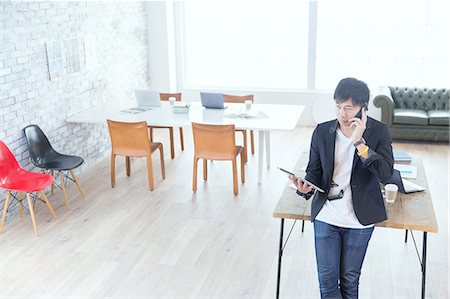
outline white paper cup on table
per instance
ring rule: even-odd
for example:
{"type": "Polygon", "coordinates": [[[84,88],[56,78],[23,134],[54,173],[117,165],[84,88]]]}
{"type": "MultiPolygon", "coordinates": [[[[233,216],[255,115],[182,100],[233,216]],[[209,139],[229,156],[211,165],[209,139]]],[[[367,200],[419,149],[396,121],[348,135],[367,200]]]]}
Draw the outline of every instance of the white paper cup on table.
{"type": "Polygon", "coordinates": [[[171,106],[173,106],[175,104],[176,98],[174,97],[169,97],[168,99],[171,106]]]}
{"type": "Polygon", "coordinates": [[[387,203],[393,203],[395,202],[398,191],[398,186],[394,184],[386,184],[385,187],[385,199],[387,203]]]}
{"type": "Polygon", "coordinates": [[[251,100],[247,100],[243,103],[245,103],[245,106],[246,110],[251,110],[252,102],[251,100]]]}

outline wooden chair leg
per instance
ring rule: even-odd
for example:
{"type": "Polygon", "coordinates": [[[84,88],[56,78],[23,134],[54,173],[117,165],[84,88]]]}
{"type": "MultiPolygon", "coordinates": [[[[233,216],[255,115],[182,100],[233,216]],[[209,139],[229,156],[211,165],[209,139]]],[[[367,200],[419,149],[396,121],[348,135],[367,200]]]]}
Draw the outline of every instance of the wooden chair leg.
{"type": "Polygon", "coordinates": [[[243,150],[244,162],[246,163],[248,161],[247,156],[247,148],[248,150],[247,141],[247,132],[245,129],[243,132],[242,130],[243,136],[243,150]]]}
{"type": "Polygon", "coordinates": [[[36,210],[36,205],[39,199],[39,193],[36,192],[36,197],[33,205],[33,209],[36,210]]]}
{"type": "Polygon", "coordinates": [[[47,206],[50,211],[52,215],[55,220],[57,219],[57,217],[52,206],[48,200],[48,198],[46,196],[44,191],[42,190],[41,189],[40,193],[47,206]]]}
{"type": "MultiPolygon", "coordinates": [[[[54,183],[52,183],[51,188],[51,195],[55,194],[54,193],[54,183]]],[[[51,172],[50,172],[52,177],[54,177],[54,171],[52,168],[51,172]]]]}
{"type": "Polygon", "coordinates": [[[236,158],[234,158],[233,160],[232,158],[233,175],[233,183],[234,195],[237,196],[238,194],[238,184],[237,171],[236,158]]]}
{"type": "Polygon", "coordinates": [[[152,167],[152,159],[151,154],[150,152],[147,156],[147,167],[148,179],[148,183],[150,191],[153,191],[154,187],[154,183],[152,167]]]}
{"type": "Polygon", "coordinates": [[[254,131],[252,130],[250,130],[250,135],[251,149],[251,153],[253,156],[255,152],[254,147],[254,131]]]}
{"type": "Polygon", "coordinates": [[[160,157],[161,169],[162,178],[165,179],[165,163],[164,158],[163,145],[161,144],[159,148],[160,153],[160,157]]]}
{"type": "Polygon", "coordinates": [[[83,188],[82,188],[80,183],[78,179],[75,175],[73,171],[74,170],[70,170],[71,175],[75,182],[79,191],[83,198],[85,198],[85,194],[83,188]]]}
{"type": "Polygon", "coordinates": [[[240,154],[241,170],[241,182],[244,183],[245,183],[245,163],[242,151],[240,154]]]}
{"type": "Polygon", "coordinates": [[[207,160],[205,159],[203,159],[203,177],[204,181],[207,181],[207,160]]]}
{"type": "MultiPolygon", "coordinates": [[[[21,191],[19,191],[19,214],[21,218],[22,216],[23,208],[22,195],[23,195],[21,191]]],[[[53,187],[53,184],[52,185],[53,187]]]]}
{"type": "Polygon", "coordinates": [[[198,162],[198,158],[196,157],[194,157],[193,166],[193,184],[192,189],[194,194],[197,190],[197,174],[198,162]]]}
{"type": "Polygon", "coordinates": [[[64,182],[62,173],[63,172],[59,171],[59,175],[61,187],[63,191],[63,195],[65,203],[67,209],[70,209],[70,205],[68,200],[67,193],[64,182]]]}
{"type": "Polygon", "coordinates": [[[111,156],[111,187],[114,188],[115,186],[115,156],[113,153],[111,156]]]}
{"type": "Polygon", "coordinates": [[[131,157],[127,156],[125,157],[126,165],[126,175],[129,177],[131,173],[130,158],[131,157]]]}
{"type": "Polygon", "coordinates": [[[38,230],[35,218],[35,216],[32,203],[31,201],[30,194],[28,193],[26,193],[26,195],[30,212],[32,222],[34,229],[35,235],[38,236],[38,230]]]}
{"type": "Polygon", "coordinates": [[[171,157],[173,160],[175,156],[174,149],[174,138],[173,127],[169,127],[170,146],[171,156],[171,157]]]}
{"type": "Polygon", "coordinates": [[[10,194],[9,190],[8,192],[7,190],[7,194],[5,202],[4,207],[2,218],[0,226],[0,234],[3,230],[3,228],[6,217],[7,212],[9,204],[10,194]]]}
{"type": "Polygon", "coordinates": [[[180,137],[181,150],[184,151],[184,143],[183,130],[184,129],[180,128],[179,127],[180,137]]]}

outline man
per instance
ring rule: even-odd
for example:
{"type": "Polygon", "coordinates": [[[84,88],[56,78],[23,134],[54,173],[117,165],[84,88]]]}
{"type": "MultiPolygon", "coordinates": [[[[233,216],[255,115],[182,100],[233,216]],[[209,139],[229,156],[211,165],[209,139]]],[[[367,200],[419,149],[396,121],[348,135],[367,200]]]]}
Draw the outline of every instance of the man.
{"type": "Polygon", "coordinates": [[[313,187],[293,176],[288,177],[297,187],[297,193],[307,199],[312,196],[311,219],[314,225],[316,257],[321,298],[358,298],[358,289],[360,273],[366,250],[374,228],[374,224],[387,219],[379,182],[387,181],[393,175],[393,165],[392,142],[389,130],[386,125],[367,116],[366,110],[369,100],[369,89],[365,83],[353,78],[345,78],[340,81],[333,96],[336,103],[336,119],[318,125],[312,136],[309,161],[306,171],[306,180],[324,189],[325,193],[314,191],[313,187]]]}

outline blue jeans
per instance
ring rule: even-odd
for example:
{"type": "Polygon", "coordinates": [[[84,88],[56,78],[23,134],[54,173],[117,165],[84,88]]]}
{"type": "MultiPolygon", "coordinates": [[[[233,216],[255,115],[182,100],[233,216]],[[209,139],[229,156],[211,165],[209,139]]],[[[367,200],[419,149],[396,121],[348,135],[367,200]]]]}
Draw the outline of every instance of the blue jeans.
{"type": "Polygon", "coordinates": [[[315,243],[316,257],[321,298],[358,298],[358,291],[359,279],[362,265],[368,244],[372,234],[374,227],[362,229],[342,228],[319,221],[315,219],[314,224],[315,243]]]}

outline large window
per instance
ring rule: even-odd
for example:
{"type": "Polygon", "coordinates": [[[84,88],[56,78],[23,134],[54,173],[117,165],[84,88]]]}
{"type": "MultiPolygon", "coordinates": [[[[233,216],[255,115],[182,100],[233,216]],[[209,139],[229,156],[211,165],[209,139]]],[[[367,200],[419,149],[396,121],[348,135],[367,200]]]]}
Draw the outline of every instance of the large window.
{"type": "Polygon", "coordinates": [[[430,0],[405,1],[401,0],[382,1],[366,0],[337,1],[320,0],[316,1],[259,2],[255,1],[203,2],[186,1],[182,3],[181,39],[177,48],[182,50],[183,88],[274,90],[297,90],[306,88],[332,90],[341,78],[351,76],[360,78],[373,87],[381,85],[394,85],[440,87],[450,85],[449,35],[448,1],[430,0]]]}
{"type": "Polygon", "coordinates": [[[450,50],[449,43],[449,7],[446,2],[432,1],[322,1],[318,1],[316,72],[315,87],[319,89],[328,89],[336,84],[340,78],[347,76],[355,76],[368,82],[370,86],[388,85],[436,87],[448,87],[450,82],[449,72],[450,68],[449,61],[450,50]]]}
{"type": "Polygon", "coordinates": [[[183,3],[184,9],[183,27],[184,35],[184,86],[192,88],[209,88],[292,89],[306,88],[307,51],[308,19],[308,2],[256,2],[252,1],[242,2],[235,1],[223,2],[199,2],[187,1],[183,3]]]}

